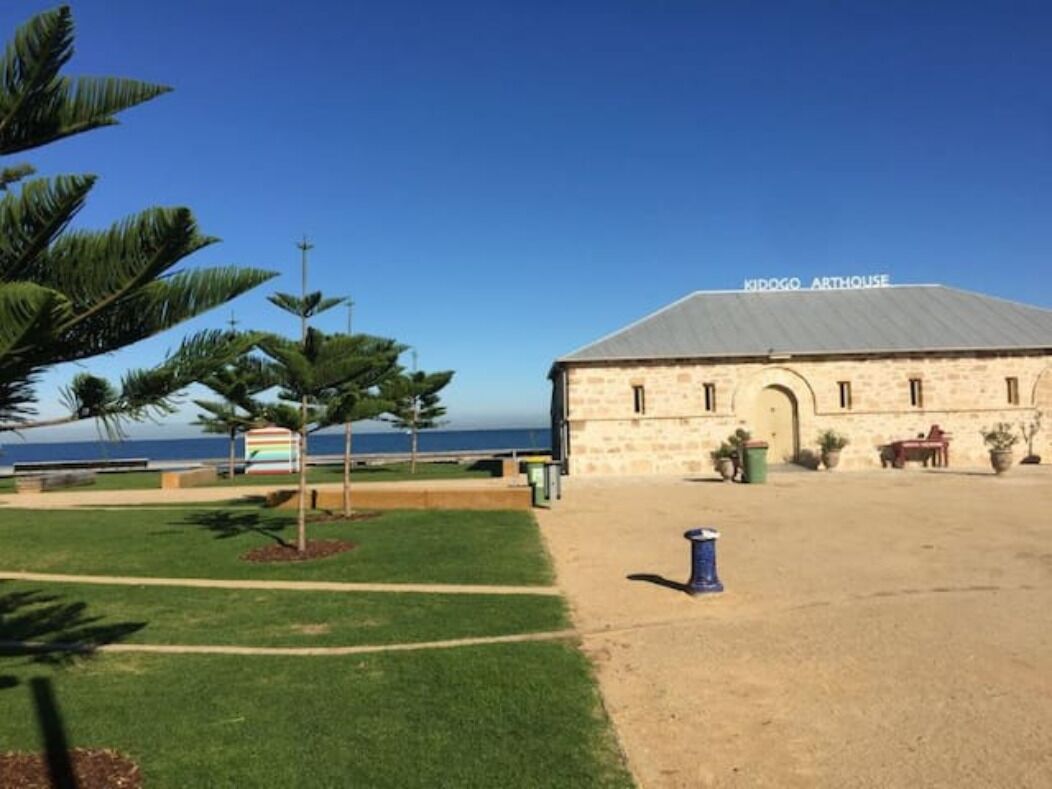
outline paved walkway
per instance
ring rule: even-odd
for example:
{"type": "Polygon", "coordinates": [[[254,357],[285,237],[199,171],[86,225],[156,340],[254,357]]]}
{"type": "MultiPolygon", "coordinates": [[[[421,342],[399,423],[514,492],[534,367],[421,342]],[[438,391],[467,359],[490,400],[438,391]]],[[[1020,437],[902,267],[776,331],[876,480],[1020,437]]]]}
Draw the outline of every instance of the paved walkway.
{"type": "Polygon", "coordinates": [[[600,689],[639,785],[652,789],[715,787],[1052,787],[1052,528],[1052,468],[1015,468],[1000,480],[985,470],[773,474],[764,487],[669,478],[598,480],[569,477],[562,502],[537,514],[585,649],[597,667],[600,689]],[[720,528],[719,571],[727,592],[693,599],[681,590],[689,574],[689,546],[682,532],[701,525],[720,528]]]}
{"type": "Polygon", "coordinates": [[[273,656],[340,656],[390,652],[400,652],[454,648],[472,646],[531,642],[572,639],[578,635],[574,629],[500,636],[478,637],[422,642],[334,647],[260,647],[229,645],[202,645],[108,644],[92,647],[76,644],[0,641],[0,651],[5,649],[38,653],[54,652],[97,653],[141,653],[174,655],[204,654],[215,655],[273,656]]]}
{"type": "Polygon", "coordinates": [[[557,596],[561,594],[557,587],[543,586],[477,585],[455,584],[415,584],[264,580],[236,580],[226,579],[80,575],[6,571],[0,571],[0,580],[108,585],[179,587],[300,591],[422,593],[485,595],[524,595],[557,596]]]}

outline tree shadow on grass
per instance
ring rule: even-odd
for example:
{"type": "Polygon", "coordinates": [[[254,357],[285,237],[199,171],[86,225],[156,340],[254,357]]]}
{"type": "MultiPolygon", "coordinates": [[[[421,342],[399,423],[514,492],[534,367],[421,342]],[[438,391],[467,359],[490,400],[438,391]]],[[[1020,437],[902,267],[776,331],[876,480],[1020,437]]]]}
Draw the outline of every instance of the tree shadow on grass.
{"type": "MultiPolygon", "coordinates": [[[[12,590],[11,581],[0,581],[0,692],[18,687],[22,681],[17,674],[8,674],[1,671],[5,665],[42,665],[61,668],[91,656],[101,646],[120,641],[145,627],[145,622],[106,623],[102,615],[88,614],[88,604],[82,601],[69,601],[61,595],[35,590],[12,590]]],[[[42,756],[50,785],[56,789],[77,789],[78,783],[75,776],[66,729],[51,679],[45,675],[29,678],[28,683],[44,747],[42,756]]]]}
{"type": "MultiPolygon", "coordinates": [[[[104,615],[93,615],[88,612],[88,604],[82,601],[69,601],[61,595],[46,593],[39,590],[17,590],[4,592],[4,585],[13,582],[0,580],[0,660],[12,659],[18,662],[62,666],[91,655],[100,646],[120,641],[145,627],[146,622],[105,622],[104,615]]],[[[0,674],[0,690],[16,686],[18,678],[0,674]]]]}
{"type": "Polygon", "coordinates": [[[280,535],[288,525],[292,523],[292,519],[283,517],[277,518],[272,517],[264,518],[258,511],[206,510],[206,511],[186,513],[184,519],[178,524],[196,526],[212,532],[216,539],[230,539],[249,534],[257,534],[266,537],[284,547],[291,547],[291,544],[280,535]]]}

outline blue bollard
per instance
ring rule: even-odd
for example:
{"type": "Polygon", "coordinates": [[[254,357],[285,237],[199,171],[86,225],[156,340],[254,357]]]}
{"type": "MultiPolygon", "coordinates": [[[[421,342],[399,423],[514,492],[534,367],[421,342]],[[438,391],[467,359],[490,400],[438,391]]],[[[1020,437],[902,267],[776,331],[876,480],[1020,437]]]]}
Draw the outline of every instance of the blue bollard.
{"type": "Polygon", "coordinates": [[[719,530],[702,527],[689,530],[684,533],[684,537],[692,542],[692,568],[691,577],[687,586],[688,593],[694,595],[698,594],[723,592],[724,588],[717,575],[716,560],[716,541],[719,537],[719,530]]]}

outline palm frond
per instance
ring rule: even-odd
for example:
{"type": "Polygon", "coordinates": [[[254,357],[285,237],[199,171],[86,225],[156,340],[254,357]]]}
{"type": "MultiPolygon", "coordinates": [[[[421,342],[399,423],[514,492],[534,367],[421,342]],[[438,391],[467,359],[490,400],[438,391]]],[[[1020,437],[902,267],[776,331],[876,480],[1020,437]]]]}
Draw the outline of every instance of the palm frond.
{"type": "Polygon", "coordinates": [[[0,281],[12,281],[30,278],[45,285],[54,285],[57,278],[49,270],[40,271],[41,264],[46,265],[47,257],[44,253],[82,207],[95,181],[95,176],[64,176],[53,179],[35,179],[24,184],[18,193],[7,192],[0,201],[0,281]]]}
{"type": "Polygon", "coordinates": [[[35,168],[27,164],[23,163],[0,169],[0,191],[6,191],[12,185],[27,177],[35,172],[35,168]]]}
{"type": "Polygon", "coordinates": [[[8,154],[33,148],[98,127],[115,124],[117,113],[167,92],[170,88],[127,79],[86,77],[73,79],[59,75],[61,68],[69,61],[73,51],[73,21],[69,7],[63,6],[34,17],[20,28],[0,59],[0,154],[8,154]]]}
{"type": "Polygon", "coordinates": [[[314,291],[302,297],[282,292],[275,293],[267,298],[272,304],[289,313],[298,317],[309,319],[330,309],[344,303],[346,299],[333,297],[324,297],[321,291],[314,291]]]}
{"type": "Polygon", "coordinates": [[[149,282],[136,291],[83,321],[70,321],[63,325],[64,352],[62,361],[71,361],[109,352],[157,334],[224,303],[273,277],[274,273],[249,268],[222,267],[184,271],[163,279],[149,282]]]}
{"type": "Polygon", "coordinates": [[[201,234],[191,213],[187,208],[154,208],[116,223],[104,231],[77,231],[64,234],[40,257],[36,281],[62,289],[78,308],[74,321],[79,321],[101,311],[163,275],[183,259],[218,240],[201,234]]]}
{"type": "Polygon", "coordinates": [[[51,336],[56,329],[69,316],[69,303],[62,294],[52,289],[28,282],[0,283],[0,377],[4,377],[10,364],[20,364],[37,356],[40,350],[37,346],[39,338],[51,336]]]}

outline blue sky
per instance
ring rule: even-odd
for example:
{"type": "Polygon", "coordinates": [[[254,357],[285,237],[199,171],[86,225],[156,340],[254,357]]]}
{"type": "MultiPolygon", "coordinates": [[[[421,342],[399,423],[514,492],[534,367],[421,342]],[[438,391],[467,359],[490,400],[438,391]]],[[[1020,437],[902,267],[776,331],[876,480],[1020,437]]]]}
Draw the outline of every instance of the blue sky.
{"type": "MultiPolygon", "coordinates": [[[[895,282],[940,282],[1052,307],[1052,49],[1048,45],[1052,6],[1047,3],[545,2],[514,3],[183,0],[177,3],[88,0],[72,3],[78,26],[77,53],[68,73],[114,74],[171,84],[176,92],[124,114],[122,126],[71,139],[24,156],[46,174],[88,171],[102,176],[78,224],[98,227],[154,203],[192,206],[203,229],[224,241],[190,259],[193,265],[236,263],[279,269],[284,278],[234,303],[241,325],[295,328],[264,301],[267,291],[298,288],[296,239],[306,231],[314,242],[311,285],[355,299],[354,329],[394,337],[418,349],[421,368],[458,371],[446,396],[451,427],[542,425],[546,419],[550,361],[693,290],[738,288],[745,277],[887,272],[895,282]]],[[[177,330],[90,365],[110,374],[158,359],[183,333],[177,330]]],[[[5,37],[23,19],[50,3],[8,2],[0,10],[5,37]]],[[[43,414],[57,413],[56,387],[74,371],[56,370],[41,386],[43,414]]],[[[190,411],[140,435],[186,435],[190,411]]],[[[221,326],[230,311],[218,311],[187,325],[188,329],[221,326]]],[[[319,324],[336,331],[347,319],[341,310],[319,324]]],[[[81,432],[32,433],[32,440],[85,433],[81,432]]]]}

